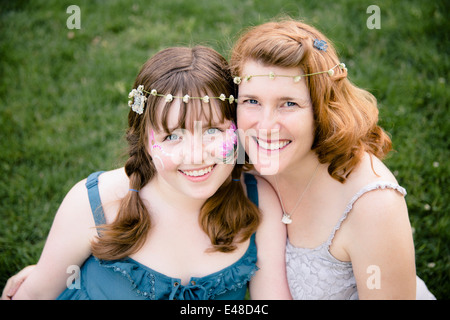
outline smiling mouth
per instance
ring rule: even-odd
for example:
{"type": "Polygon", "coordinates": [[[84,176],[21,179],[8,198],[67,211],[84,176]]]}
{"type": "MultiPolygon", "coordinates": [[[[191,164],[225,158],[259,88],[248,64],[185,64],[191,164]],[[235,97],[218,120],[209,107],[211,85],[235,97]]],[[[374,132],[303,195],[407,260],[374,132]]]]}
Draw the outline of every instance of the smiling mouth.
{"type": "Polygon", "coordinates": [[[201,170],[182,170],[180,169],[179,171],[188,176],[193,177],[198,177],[203,176],[209,173],[214,169],[215,165],[215,164],[208,167],[200,169],[201,170]]]}
{"type": "Polygon", "coordinates": [[[253,137],[256,142],[260,148],[271,151],[279,150],[283,149],[292,142],[291,140],[287,140],[279,141],[281,140],[273,141],[266,141],[253,137]]]}

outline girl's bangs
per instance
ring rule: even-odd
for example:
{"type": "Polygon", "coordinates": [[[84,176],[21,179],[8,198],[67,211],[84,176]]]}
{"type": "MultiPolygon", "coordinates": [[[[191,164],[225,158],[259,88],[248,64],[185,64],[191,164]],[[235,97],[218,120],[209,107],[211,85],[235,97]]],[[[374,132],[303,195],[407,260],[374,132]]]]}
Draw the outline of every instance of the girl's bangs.
{"type": "MultiPolygon", "coordinates": [[[[222,123],[226,120],[231,120],[231,116],[227,113],[226,101],[224,102],[217,99],[210,99],[208,103],[204,102],[200,99],[190,99],[188,103],[183,102],[181,98],[176,98],[171,102],[165,102],[163,97],[158,97],[157,106],[154,114],[160,115],[156,117],[151,122],[152,127],[159,131],[163,130],[165,133],[169,134],[175,129],[179,128],[193,131],[196,123],[201,122],[201,127],[210,127],[222,123]],[[179,108],[177,122],[170,121],[169,117],[172,112],[173,108],[179,108]]],[[[217,95],[196,91],[191,91],[188,95],[192,97],[216,96],[217,95]]],[[[180,97],[187,93],[184,92],[174,95],[180,97]]]]}

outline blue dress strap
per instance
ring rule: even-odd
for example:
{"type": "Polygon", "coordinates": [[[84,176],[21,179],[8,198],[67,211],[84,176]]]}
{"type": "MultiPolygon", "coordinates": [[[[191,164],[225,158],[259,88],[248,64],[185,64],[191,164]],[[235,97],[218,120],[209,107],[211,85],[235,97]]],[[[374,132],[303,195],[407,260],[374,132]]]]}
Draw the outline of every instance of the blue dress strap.
{"type": "Polygon", "coordinates": [[[247,187],[247,195],[250,200],[257,206],[259,206],[259,202],[257,185],[257,181],[255,177],[251,174],[247,173],[244,173],[244,180],[247,187]]]}
{"type": "Polygon", "coordinates": [[[86,182],[86,186],[88,193],[89,200],[91,208],[94,218],[96,226],[106,223],[99,192],[98,185],[98,179],[99,175],[105,171],[99,171],[89,175],[86,182]]]}

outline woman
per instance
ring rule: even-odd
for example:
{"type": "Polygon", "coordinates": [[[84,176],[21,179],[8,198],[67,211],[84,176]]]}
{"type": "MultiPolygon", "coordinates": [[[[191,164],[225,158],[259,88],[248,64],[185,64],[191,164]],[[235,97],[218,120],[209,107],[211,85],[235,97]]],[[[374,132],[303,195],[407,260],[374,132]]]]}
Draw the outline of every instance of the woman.
{"type": "MultiPolygon", "coordinates": [[[[286,249],[287,276],[293,299],[416,299],[416,281],[413,240],[404,196],[406,192],[397,182],[394,176],[381,161],[391,149],[391,140],[378,124],[378,111],[375,98],[368,92],[357,87],[349,81],[346,66],[339,59],[329,40],[313,27],[297,21],[286,20],[278,22],[271,22],[252,28],[243,34],[234,47],[231,59],[232,71],[239,86],[237,114],[240,135],[253,167],[267,179],[278,193],[283,210],[282,222],[287,225],[288,239],[286,249]]],[[[417,293],[417,298],[432,297],[422,285],[417,293]]]]}

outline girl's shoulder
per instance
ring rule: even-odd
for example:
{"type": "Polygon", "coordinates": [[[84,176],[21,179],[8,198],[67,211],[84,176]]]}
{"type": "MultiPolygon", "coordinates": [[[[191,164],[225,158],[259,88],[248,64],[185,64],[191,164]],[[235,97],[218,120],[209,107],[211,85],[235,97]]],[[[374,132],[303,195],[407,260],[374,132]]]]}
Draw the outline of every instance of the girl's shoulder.
{"type": "MultiPolygon", "coordinates": [[[[117,214],[121,199],[125,197],[129,189],[129,181],[128,177],[125,172],[124,167],[121,168],[103,172],[98,176],[97,181],[97,185],[96,190],[90,192],[98,192],[102,206],[105,217],[107,223],[114,221],[117,214]]],[[[87,178],[82,181],[86,182],[87,178]]]]}
{"type": "Polygon", "coordinates": [[[123,198],[126,193],[128,192],[129,188],[129,179],[125,172],[124,167],[112,170],[103,172],[98,178],[99,183],[99,187],[100,193],[104,196],[105,200],[117,200],[117,198],[123,198]]]}
{"type": "Polygon", "coordinates": [[[259,208],[263,216],[263,218],[270,219],[280,220],[282,215],[281,206],[276,192],[270,183],[263,177],[257,174],[254,174],[255,179],[256,177],[258,191],[259,203],[259,208]]]}

